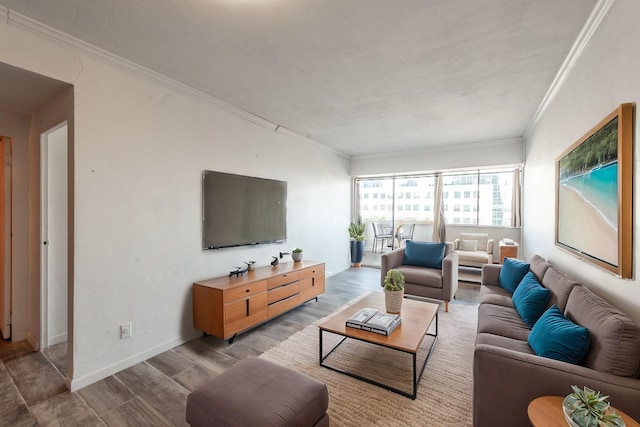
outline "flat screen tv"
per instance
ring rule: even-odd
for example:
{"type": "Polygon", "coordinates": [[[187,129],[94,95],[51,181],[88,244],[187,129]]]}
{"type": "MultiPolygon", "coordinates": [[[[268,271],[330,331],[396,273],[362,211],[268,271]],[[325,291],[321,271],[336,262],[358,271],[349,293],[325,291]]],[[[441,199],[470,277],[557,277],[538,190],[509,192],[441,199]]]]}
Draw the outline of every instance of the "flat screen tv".
{"type": "Polygon", "coordinates": [[[203,174],[203,226],[202,243],[203,249],[214,249],[238,246],[282,242],[286,241],[286,213],[287,183],[283,181],[253,177],[205,170],[203,174]]]}

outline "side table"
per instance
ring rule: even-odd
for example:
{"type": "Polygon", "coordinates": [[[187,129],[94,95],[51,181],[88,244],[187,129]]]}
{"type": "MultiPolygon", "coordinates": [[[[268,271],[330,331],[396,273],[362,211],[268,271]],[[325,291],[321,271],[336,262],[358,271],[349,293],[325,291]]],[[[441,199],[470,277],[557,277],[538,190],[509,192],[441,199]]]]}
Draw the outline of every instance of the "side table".
{"type": "MultiPolygon", "coordinates": [[[[567,427],[567,423],[564,416],[562,405],[564,397],[558,396],[544,396],[537,398],[530,402],[527,411],[529,419],[534,427],[567,427]]],[[[621,417],[624,421],[627,427],[640,427],[638,423],[626,414],[618,409],[613,408],[621,417]]]]}
{"type": "Polygon", "coordinates": [[[518,243],[512,241],[508,245],[504,239],[499,241],[499,251],[500,259],[499,263],[503,265],[504,258],[508,257],[513,258],[517,258],[518,254],[518,243]]]}

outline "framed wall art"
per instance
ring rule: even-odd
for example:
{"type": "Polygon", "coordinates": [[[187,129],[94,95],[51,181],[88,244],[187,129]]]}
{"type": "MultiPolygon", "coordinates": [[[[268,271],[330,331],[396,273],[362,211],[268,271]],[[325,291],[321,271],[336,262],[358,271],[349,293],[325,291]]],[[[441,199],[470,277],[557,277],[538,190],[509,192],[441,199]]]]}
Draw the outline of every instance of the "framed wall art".
{"type": "Polygon", "coordinates": [[[631,278],[633,271],[632,245],[633,205],[633,125],[634,103],[622,104],[564,152],[557,161],[556,176],[556,245],[623,278],[631,278]]]}

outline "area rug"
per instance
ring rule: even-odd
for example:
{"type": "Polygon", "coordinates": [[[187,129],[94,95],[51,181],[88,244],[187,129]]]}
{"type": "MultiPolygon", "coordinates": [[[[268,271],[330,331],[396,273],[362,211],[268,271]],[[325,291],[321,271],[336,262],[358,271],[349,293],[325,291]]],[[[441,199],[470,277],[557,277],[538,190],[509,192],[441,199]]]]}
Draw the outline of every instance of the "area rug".
{"type": "MultiPolygon", "coordinates": [[[[319,333],[317,325],[333,315],[320,319],[275,347],[262,354],[261,357],[306,374],[326,384],[329,391],[329,412],[331,426],[470,426],[472,422],[472,362],[477,320],[477,306],[472,304],[451,303],[447,314],[441,306],[439,313],[438,338],[417,391],[417,398],[413,400],[382,388],[319,366],[319,333]]],[[[411,358],[399,352],[389,350],[352,340],[346,340],[332,356],[331,363],[348,365],[352,369],[381,382],[395,381],[399,384],[404,382],[410,392],[411,358]],[[409,375],[408,381],[402,378],[409,375]]],[[[337,338],[325,333],[323,338],[325,351],[336,342],[337,338]]],[[[356,299],[335,312],[337,312],[354,303],[356,299]]],[[[418,357],[419,367],[422,359],[418,357]]],[[[425,345],[430,343],[425,338],[425,345]]]]}

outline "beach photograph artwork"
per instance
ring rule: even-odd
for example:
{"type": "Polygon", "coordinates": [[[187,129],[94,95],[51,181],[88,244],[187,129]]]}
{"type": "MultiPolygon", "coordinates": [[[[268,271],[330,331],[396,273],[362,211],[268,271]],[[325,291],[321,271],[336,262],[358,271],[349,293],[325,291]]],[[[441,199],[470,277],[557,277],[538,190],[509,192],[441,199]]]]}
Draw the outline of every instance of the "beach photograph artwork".
{"type": "Polygon", "coordinates": [[[558,210],[557,237],[558,242],[573,249],[614,266],[618,266],[618,117],[616,117],[559,160],[558,210]]]}

